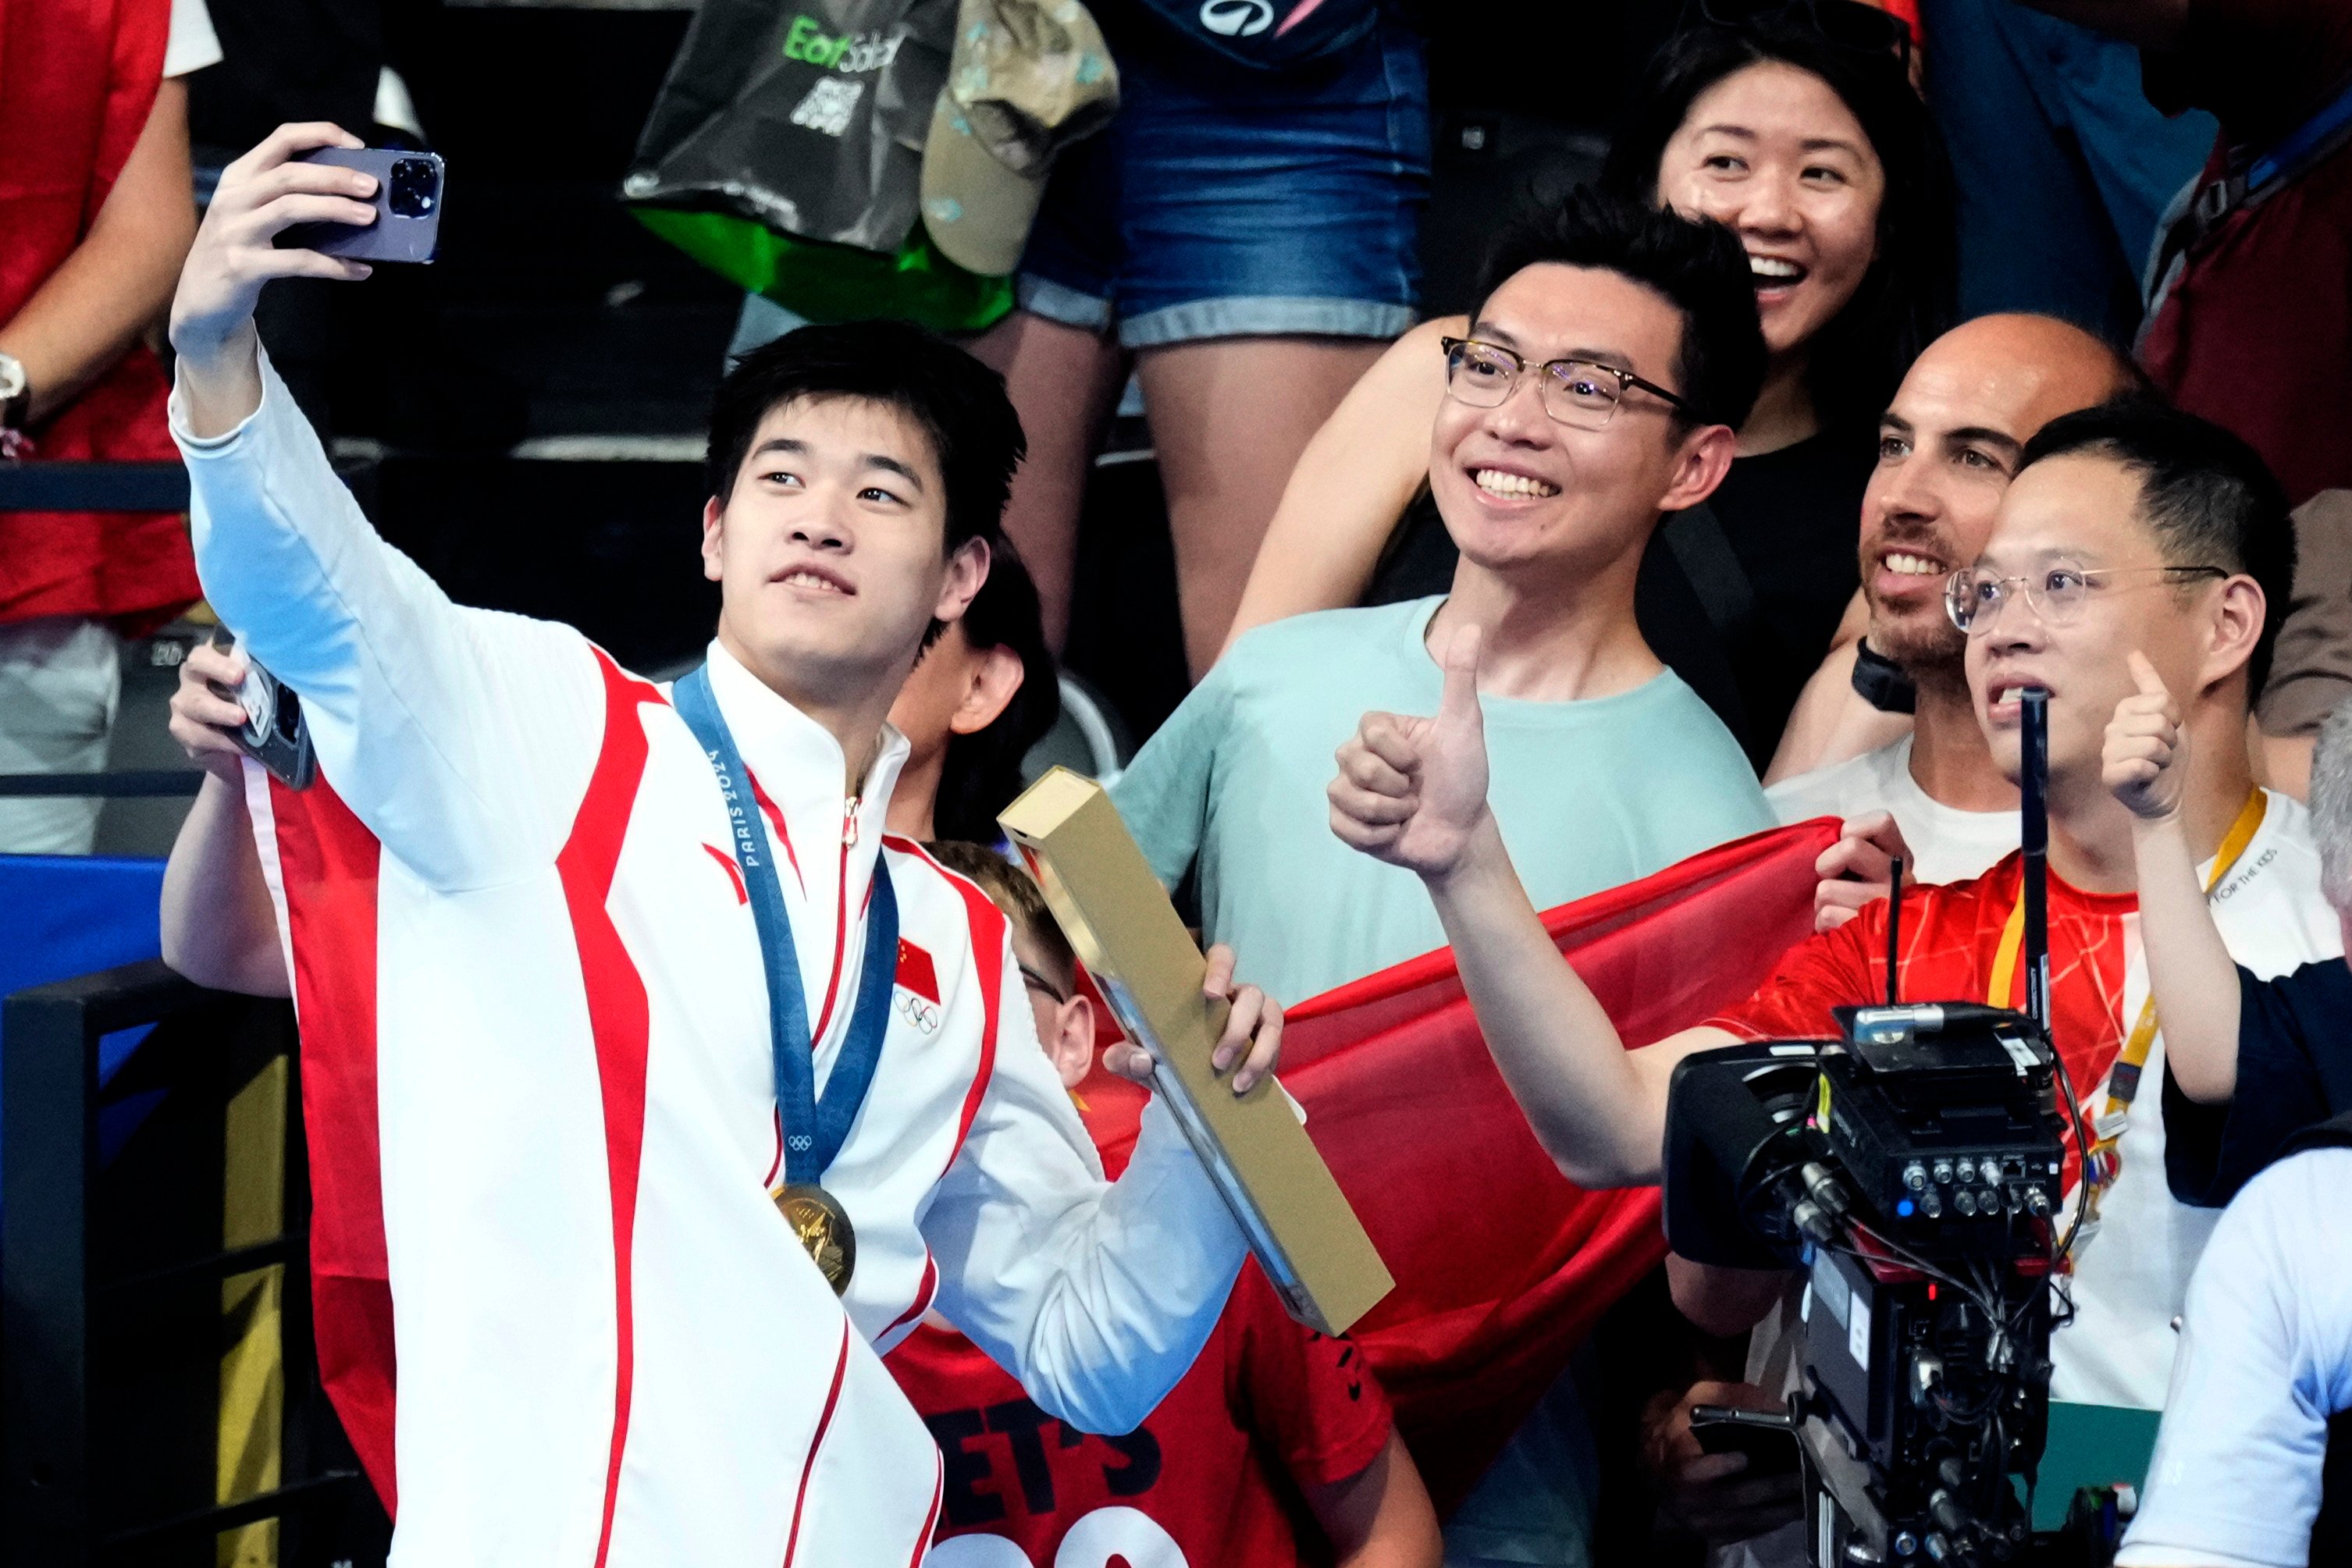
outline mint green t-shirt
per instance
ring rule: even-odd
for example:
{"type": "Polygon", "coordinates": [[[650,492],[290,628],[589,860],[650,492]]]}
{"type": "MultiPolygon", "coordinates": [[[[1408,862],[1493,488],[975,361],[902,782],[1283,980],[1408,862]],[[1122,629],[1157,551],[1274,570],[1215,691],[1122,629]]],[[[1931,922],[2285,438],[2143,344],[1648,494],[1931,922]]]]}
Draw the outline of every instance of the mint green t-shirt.
{"type": "MultiPolygon", "coordinates": [[[[1112,797],[1160,879],[1172,888],[1197,861],[1205,936],[1235,948],[1239,975],[1288,1005],[1445,944],[1432,901],[1414,874],[1352,850],[1331,833],[1326,789],[1337,771],[1334,755],[1369,710],[1433,715],[1442,692],[1442,670],[1423,643],[1425,629],[1442,599],[1306,614],[1257,628],[1238,640],[1112,786],[1112,797]]],[[[1636,880],[1708,847],[1774,825],[1775,819],[1736,739],[1680,677],[1667,671],[1630,692],[1587,700],[1546,703],[1483,696],[1492,805],[1514,865],[1538,909],[1636,880]]]]}

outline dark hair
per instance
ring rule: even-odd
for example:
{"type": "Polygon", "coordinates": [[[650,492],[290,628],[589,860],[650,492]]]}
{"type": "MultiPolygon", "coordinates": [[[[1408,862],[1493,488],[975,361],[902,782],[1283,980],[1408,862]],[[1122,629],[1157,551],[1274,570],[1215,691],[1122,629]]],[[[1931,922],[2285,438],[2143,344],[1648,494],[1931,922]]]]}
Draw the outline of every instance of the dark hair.
{"type": "Polygon", "coordinates": [[[2147,397],[2125,397],[2053,419],[2030,440],[2023,451],[2021,470],[2046,459],[2073,455],[2100,455],[2122,465],[2140,484],[2139,512],[2168,565],[2217,567],[2252,577],[2265,597],[2265,620],[2247,668],[2249,701],[2263,692],[2275,642],[2290,601],[2297,554],[2288,497],[2263,460],[2248,443],[2217,424],[2147,397]]]}
{"type": "Polygon", "coordinates": [[[1762,383],[1766,358],[1747,260],[1736,237],[1720,224],[1685,219],[1676,213],[1581,185],[1559,199],[1527,208],[1505,225],[1489,254],[1472,323],[1503,283],[1532,265],[1553,264],[1612,271],[1661,295],[1682,314],[1682,332],[1674,374],[1692,423],[1738,425],[1747,418],[1762,383]]]}
{"type": "Polygon", "coordinates": [[[1077,967],[1076,956],[1030,874],[982,843],[943,837],[927,845],[929,853],[942,864],[972,881],[1007,915],[1017,933],[1027,937],[1060,972],[1056,977],[1066,986],[1075,983],[1077,967]]]}
{"type": "Polygon", "coordinates": [[[1955,243],[1951,175],[1941,140],[1896,54],[1863,51],[1828,37],[1801,6],[1731,26],[1702,24],[1675,33],[1653,59],[1610,149],[1601,179],[1612,190],[1654,204],[1660,160],[1698,97],[1727,77],[1759,62],[1781,61],[1819,78],[1836,94],[1858,120],[1885,173],[1874,260],[1854,295],[1810,344],[1806,384],[1824,424],[1873,420],[1884,409],[1913,359],[1953,322],[1955,243]]]}
{"type": "Polygon", "coordinates": [[[907,322],[877,321],[802,327],[737,358],[714,396],[705,467],[707,492],[725,504],[761,423],[772,410],[800,399],[855,398],[891,404],[922,425],[930,438],[945,485],[945,549],[950,552],[973,538],[992,537],[1001,524],[1013,470],[1025,455],[1025,436],[1000,375],[942,338],[907,322]]]}
{"type": "Polygon", "coordinates": [[[993,841],[998,836],[997,816],[1023,789],[1022,765],[1028,752],[1057,722],[1060,713],[1057,668],[1045,643],[1038,593],[1009,540],[1000,535],[992,539],[991,571],[961,621],[967,639],[976,650],[1003,646],[1020,656],[1023,682],[1003,712],[986,727],[970,735],[950,735],[947,742],[934,813],[935,832],[941,838],[993,841]]]}

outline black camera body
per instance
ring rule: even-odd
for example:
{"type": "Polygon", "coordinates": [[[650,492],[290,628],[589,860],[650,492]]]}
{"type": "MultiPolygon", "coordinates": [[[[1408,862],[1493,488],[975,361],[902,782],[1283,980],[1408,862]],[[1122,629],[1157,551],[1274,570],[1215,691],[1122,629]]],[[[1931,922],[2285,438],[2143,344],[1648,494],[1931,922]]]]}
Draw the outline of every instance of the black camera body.
{"type": "Polygon", "coordinates": [[[1855,1194],[1895,1234],[1941,1249],[2000,1251],[2014,1216],[2048,1219],[2061,1196],[2063,1150],[2053,1106],[2053,1059],[2040,1029],[2024,1014],[1979,1004],[1926,1004],[1834,1009],[1844,1038],[1821,1058],[1822,1085],[1816,1114],[1824,1126],[1827,1145],[1855,1194]]]}
{"type": "Polygon", "coordinates": [[[1807,1474],[1809,1534],[1818,1563],[1994,1563],[2022,1555],[2029,1524],[2011,1477],[2032,1474],[2046,1429],[2054,1213],[2064,1156],[2052,1089],[2055,1062],[2042,1030],[2024,1014],[1969,1003],[1839,1009],[1840,1039],[1759,1042],[1696,1053],[1678,1065],[1670,1091],[1664,1193],[1668,1239],[1685,1259],[1729,1267],[1803,1269],[1801,1385],[1790,1412],[1807,1474]]]}
{"type": "Polygon", "coordinates": [[[1961,1002],[1900,1003],[1903,860],[1892,859],[1885,958],[1885,1006],[1835,1008],[1838,1039],[1757,1042],[1692,1054],[1678,1064],[1670,1085],[1664,1154],[1664,1221],[1673,1249],[1698,1264],[1807,1270],[1800,1327],[1802,1379],[1788,1411],[1804,1469],[1811,1560],[1822,1568],[1976,1568],[2020,1560],[2032,1541],[2027,1501],[2046,1435],[2055,1278],[2074,1233],[2059,1241],[2056,1212],[2063,1195],[2063,1103],[2081,1145],[2090,1143],[2064,1064],[2051,1047],[2047,894],[2048,691],[2021,688],[2020,949],[2026,1011],[1961,1002]]]}

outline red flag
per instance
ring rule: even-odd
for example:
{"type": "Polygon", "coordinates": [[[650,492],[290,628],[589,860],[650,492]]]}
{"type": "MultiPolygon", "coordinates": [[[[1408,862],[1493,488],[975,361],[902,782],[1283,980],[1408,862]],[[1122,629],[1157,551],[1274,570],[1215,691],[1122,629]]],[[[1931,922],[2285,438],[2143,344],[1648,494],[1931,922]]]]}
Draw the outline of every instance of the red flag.
{"type": "Polygon", "coordinates": [[[894,984],[935,1005],[940,1002],[934,962],[931,956],[922,947],[901,937],[898,943],[894,984]]]}
{"type": "MultiPolygon", "coordinates": [[[[1308,1110],[1308,1130],[1396,1278],[1396,1290],[1354,1330],[1394,1403],[1401,1428],[1443,1513],[1460,1500],[1552,1383],[1602,1312],[1664,1257],[1656,1188],[1587,1192],[1569,1183],[1541,1149],[1490,1059],[1445,948],[1309,999],[1287,1010],[1282,1081],[1308,1110]]],[[[1631,1045],[1659,1040],[1753,992],[1785,950],[1811,933],[1816,857],[1837,838],[1837,823],[1826,819],[1724,844],[1642,881],[1549,911],[1544,924],[1631,1045]]]]}
{"type": "MultiPolygon", "coordinates": [[[[1660,1260],[1665,1250],[1655,1187],[1590,1193],[1569,1183],[1541,1149],[1488,1055],[1447,950],[1438,949],[1287,1009],[1282,1082],[1309,1112],[1308,1130],[1396,1278],[1396,1290],[1352,1332],[1377,1370],[1441,1514],[1457,1505],[1557,1376],[1601,1314],[1660,1260]]],[[[1547,912],[1544,925],[1631,1044],[1644,1044],[1697,1022],[1754,992],[1786,950],[1811,934],[1817,856],[1837,839],[1838,821],[1823,819],[1727,843],[1647,878],[1547,912]]],[[[1124,1163],[1146,1095],[1097,1067],[1077,1091],[1087,1123],[1113,1174],[1124,1163]]],[[[1079,986],[1096,1003],[1099,1040],[1123,1038],[1088,975],[1079,986]]]]}

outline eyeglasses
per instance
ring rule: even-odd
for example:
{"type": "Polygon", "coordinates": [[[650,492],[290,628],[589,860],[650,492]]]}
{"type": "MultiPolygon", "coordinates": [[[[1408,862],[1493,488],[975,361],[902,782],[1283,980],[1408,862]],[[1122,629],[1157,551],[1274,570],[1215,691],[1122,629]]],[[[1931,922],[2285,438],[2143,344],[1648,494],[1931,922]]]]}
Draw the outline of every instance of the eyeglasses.
{"type": "Polygon", "coordinates": [[[1692,415],[1691,406],[1682,396],[1622,369],[1582,360],[1560,359],[1532,367],[1524,357],[1508,349],[1474,340],[1445,338],[1440,340],[1447,357],[1447,392],[1456,400],[1475,408],[1501,407],[1516,392],[1524,374],[1531,368],[1540,372],[1539,398],[1546,413],[1558,423],[1592,432],[1606,427],[1630,388],[1638,388],[1692,415]]]}
{"type": "Polygon", "coordinates": [[[1734,30],[1752,30],[1759,26],[1793,20],[1810,24],[1827,41],[1864,54],[1891,55],[1906,64],[1914,42],[1909,26],[1897,16],[1861,0],[1696,0],[1685,13],[1683,26],[1691,26],[1694,14],[1700,23],[1734,30]]]}
{"type": "Polygon", "coordinates": [[[1069,999],[1069,994],[1055,985],[1038,971],[1027,964],[1015,961],[1025,987],[1043,992],[1057,1004],[1066,1004],[1069,999]]]}
{"type": "Polygon", "coordinates": [[[2084,569],[2059,567],[2036,575],[2003,577],[1972,568],[1957,570],[1947,580],[1945,600],[1948,614],[1953,624],[1966,635],[1974,636],[1989,632],[2015,588],[2019,590],[2044,625],[2062,626],[2076,621],[2089,599],[2107,580],[2136,575],[2227,578],[2232,573],[2214,566],[2165,566],[2139,568],[2084,569]]]}

